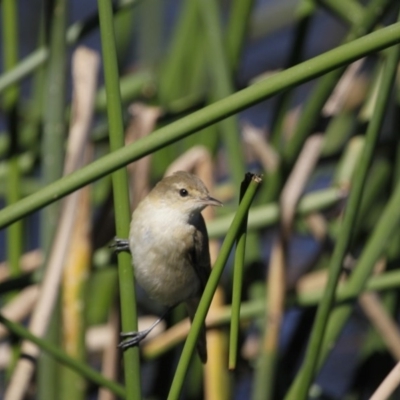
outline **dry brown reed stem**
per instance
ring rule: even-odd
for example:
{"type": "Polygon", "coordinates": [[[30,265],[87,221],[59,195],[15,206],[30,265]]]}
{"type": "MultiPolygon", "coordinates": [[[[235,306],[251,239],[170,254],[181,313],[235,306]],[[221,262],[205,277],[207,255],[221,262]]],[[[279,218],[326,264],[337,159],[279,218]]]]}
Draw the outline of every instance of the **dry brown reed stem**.
{"type": "Polygon", "coordinates": [[[322,146],[322,135],[315,135],[308,138],[281,193],[280,202],[281,213],[280,220],[280,230],[276,239],[273,244],[267,277],[267,288],[266,303],[267,317],[265,320],[264,335],[262,340],[261,351],[262,356],[274,360],[277,354],[281,324],[285,307],[286,281],[286,255],[287,245],[291,235],[297,205],[311,174],[312,173],[319,158],[322,146]]]}
{"type": "MultiPolygon", "coordinates": [[[[34,250],[24,254],[21,258],[20,264],[23,272],[29,272],[33,271],[39,267],[43,262],[43,254],[41,250],[34,250]]],[[[5,262],[0,263],[0,283],[10,278],[8,264],[5,260],[5,262]]]]}
{"type": "MultiPolygon", "coordinates": [[[[107,323],[108,324],[97,325],[90,327],[87,331],[85,339],[86,346],[90,352],[94,352],[103,351],[113,340],[114,333],[110,330],[111,324],[107,323]]],[[[166,329],[166,325],[164,321],[160,321],[151,331],[141,342],[141,345],[161,335],[166,329]]],[[[155,323],[159,317],[150,315],[138,317],[138,331],[142,331],[145,330],[155,323]]],[[[119,339],[119,330],[116,330],[117,334],[117,341],[114,343],[118,343],[119,339]]],[[[119,327],[118,323],[112,327],[119,327]]]]}
{"type": "Polygon", "coordinates": [[[2,370],[6,369],[9,365],[11,361],[11,346],[7,343],[3,342],[5,343],[0,343],[0,370],[2,370]]]}
{"type": "MultiPolygon", "coordinates": [[[[163,114],[161,108],[147,105],[140,103],[134,103],[129,107],[129,111],[132,117],[129,125],[126,131],[125,142],[128,145],[145,136],[149,135],[155,129],[158,118],[163,114]]],[[[131,203],[131,209],[134,210],[138,204],[150,191],[150,185],[149,180],[152,156],[148,155],[135,162],[128,165],[127,168],[129,174],[131,203]]]]}
{"type": "Polygon", "coordinates": [[[400,384],[400,362],[398,362],[373,394],[369,400],[387,400],[394,391],[400,384]]]}
{"type": "Polygon", "coordinates": [[[285,245],[283,237],[281,235],[274,241],[271,253],[268,274],[268,282],[267,280],[268,289],[266,299],[267,318],[265,319],[264,336],[262,342],[262,354],[270,354],[277,351],[280,329],[284,310],[286,286],[286,275],[285,271],[286,267],[285,254],[285,245]]]}
{"type": "MultiPolygon", "coordinates": [[[[308,293],[312,293],[316,291],[322,291],[326,285],[328,278],[328,273],[327,269],[320,269],[322,270],[313,271],[304,275],[298,279],[295,289],[297,294],[308,293]]],[[[340,279],[340,283],[345,282],[346,278],[345,274],[342,275],[340,279]]]]}
{"type": "MultiPolygon", "coordinates": [[[[169,349],[183,341],[188,334],[190,327],[189,320],[186,318],[159,335],[157,335],[142,346],[142,352],[145,358],[151,358],[158,354],[162,353],[164,349],[169,349]]],[[[327,269],[312,272],[305,275],[298,280],[295,291],[300,299],[310,293],[323,293],[327,280],[327,269]]],[[[230,306],[224,306],[209,312],[206,319],[206,324],[208,328],[218,327],[229,322],[229,317],[231,310],[230,306]]],[[[378,274],[382,272],[384,262],[381,260],[377,262],[374,270],[374,274],[378,274]]],[[[342,288],[345,281],[345,276],[343,275],[341,282],[338,288],[342,288]]],[[[252,354],[258,354],[258,349],[252,354]]]]}
{"type": "MultiPolygon", "coordinates": [[[[188,335],[190,328],[190,322],[188,318],[187,318],[174,325],[161,334],[156,336],[142,345],[142,353],[145,358],[151,358],[155,355],[162,353],[164,350],[169,349],[183,341],[188,335]]],[[[227,322],[226,316],[230,314],[231,306],[222,306],[209,312],[205,321],[207,328],[213,328],[218,327],[227,322]],[[224,320],[224,322],[220,321],[224,320]]]]}
{"type": "Polygon", "coordinates": [[[283,122],[283,126],[282,130],[283,136],[286,142],[290,140],[292,137],[294,133],[301,114],[302,108],[301,104],[288,112],[283,122]]]}
{"type": "Polygon", "coordinates": [[[308,138],[296,163],[282,191],[280,200],[281,212],[281,227],[285,240],[289,237],[298,202],[311,175],[319,158],[322,147],[323,139],[322,135],[314,135],[308,138]]]}
{"type": "MultiPolygon", "coordinates": [[[[67,354],[75,358],[83,359],[83,340],[85,327],[84,318],[84,295],[90,268],[91,248],[90,232],[91,230],[91,213],[90,186],[86,186],[77,192],[79,206],[75,216],[75,222],[72,230],[69,249],[66,256],[61,286],[62,288],[62,322],[63,346],[67,354]]],[[[87,144],[86,164],[90,162],[92,150],[90,151],[87,144]]]]}
{"type": "MultiPolygon", "coordinates": [[[[216,330],[208,330],[207,335],[208,361],[204,368],[205,374],[205,398],[212,400],[222,400],[231,398],[227,390],[229,386],[229,379],[225,365],[227,340],[226,336],[222,331],[216,330]]],[[[192,171],[203,181],[211,193],[213,193],[214,184],[213,171],[213,164],[211,156],[208,150],[203,146],[194,146],[170,165],[166,173],[166,176],[178,170],[192,171]]],[[[218,287],[216,291],[210,307],[210,313],[222,307],[224,302],[224,295],[221,287],[218,287]]],[[[218,255],[219,245],[217,240],[211,240],[209,244],[210,248],[211,264],[213,265],[218,255]]],[[[212,207],[207,207],[203,212],[204,220],[209,221],[214,218],[214,211],[212,207]]]]}
{"type": "MultiPolygon", "coordinates": [[[[113,334],[114,336],[113,330],[109,322],[105,323],[107,324],[95,325],[88,328],[86,332],[85,339],[85,346],[89,352],[97,353],[105,351],[109,346],[113,339],[113,334]]],[[[118,328],[118,322],[116,326],[118,328]]]]}
{"type": "MultiPolygon", "coordinates": [[[[98,54],[86,48],[80,47],[75,51],[73,58],[73,69],[78,75],[74,80],[80,87],[75,87],[74,97],[73,116],[70,128],[64,172],[66,174],[78,169],[82,166],[87,141],[91,124],[96,87],[99,62],[98,54]]],[[[78,193],[73,193],[64,200],[59,223],[48,259],[46,271],[40,289],[40,295],[32,315],[29,326],[31,333],[42,338],[47,330],[49,321],[57,299],[64,262],[68,251],[72,231],[78,205],[78,193]]],[[[26,358],[21,358],[17,364],[5,394],[5,400],[22,400],[27,390],[36,364],[26,358]]],[[[41,350],[30,342],[24,341],[21,348],[21,353],[26,354],[36,360],[41,350]]]]}
{"type": "Polygon", "coordinates": [[[400,362],[400,332],[396,323],[393,319],[387,312],[385,308],[382,304],[377,294],[372,292],[368,292],[361,295],[359,299],[359,302],[364,312],[383,340],[394,359],[400,362]]]}
{"type": "Polygon", "coordinates": [[[257,128],[251,124],[245,123],[242,127],[242,132],[244,143],[248,146],[255,157],[261,164],[264,170],[269,173],[273,173],[278,168],[279,164],[279,156],[276,152],[273,147],[269,145],[269,144],[265,138],[265,132],[261,129],[257,128]]]}
{"type": "MultiPolygon", "coordinates": [[[[109,332],[109,337],[106,343],[102,356],[101,371],[103,376],[111,380],[116,381],[118,373],[118,367],[119,353],[117,345],[118,344],[119,336],[118,328],[120,325],[119,320],[119,316],[117,311],[114,307],[111,311],[108,322],[106,326],[109,332]]],[[[109,390],[104,388],[100,388],[98,395],[98,400],[116,400],[116,395],[109,390]]]]}
{"type": "MultiPolygon", "coordinates": [[[[32,285],[22,290],[14,297],[3,307],[1,309],[1,314],[5,317],[15,322],[20,322],[30,314],[37,300],[39,293],[39,285],[32,285]]],[[[0,324],[0,340],[7,336],[8,332],[4,325],[0,324]]]]}
{"type": "Polygon", "coordinates": [[[354,97],[354,82],[356,81],[356,77],[365,62],[365,57],[356,61],[349,65],[339,81],[331,95],[325,104],[322,112],[324,116],[330,116],[339,114],[344,109],[346,105],[353,107],[357,102],[349,100],[350,97],[354,97]]]}
{"type": "MultiPolygon", "coordinates": [[[[295,289],[296,293],[301,297],[303,294],[317,292],[322,292],[324,289],[328,280],[328,270],[325,268],[317,271],[313,271],[304,275],[297,281],[295,289]]],[[[384,258],[379,259],[375,265],[373,274],[376,275],[380,274],[384,272],[386,268],[386,262],[384,258]]],[[[356,260],[352,260],[348,258],[344,261],[350,269],[356,264],[356,260]]],[[[347,274],[343,273],[340,279],[339,288],[346,280],[347,274]]]]}
{"type": "Polygon", "coordinates": [[[310,214],[305,217],[305,220],[315,240],[321,243],[324,241],[327,235],[328,229],[327,223],[325,217],[320,213],[315,212],[310,214]]]}

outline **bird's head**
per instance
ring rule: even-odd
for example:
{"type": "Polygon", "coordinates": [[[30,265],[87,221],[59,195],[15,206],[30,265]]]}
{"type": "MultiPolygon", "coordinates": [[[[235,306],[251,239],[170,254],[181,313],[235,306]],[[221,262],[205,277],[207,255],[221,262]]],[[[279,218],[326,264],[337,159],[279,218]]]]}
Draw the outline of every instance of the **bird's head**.
{"type": "Polygon", "coordinates": [[[210,196],[209,192],[204,184],[196,175],[183,171],[178,171],[171,175],[162,179],[151,192],[151,196],[159,201],[165,206],[180,210],[184,213],[190,215],[201,212],[206,206],[222,206],[222,203],[218,200],[210,196]]]}

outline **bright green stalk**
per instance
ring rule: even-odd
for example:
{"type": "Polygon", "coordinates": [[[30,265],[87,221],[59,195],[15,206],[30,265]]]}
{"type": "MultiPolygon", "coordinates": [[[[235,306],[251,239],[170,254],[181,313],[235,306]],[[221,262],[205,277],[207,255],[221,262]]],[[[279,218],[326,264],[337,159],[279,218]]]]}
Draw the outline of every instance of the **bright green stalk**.
{"type": "Polygon", "coordinates": [[[232,114],[236,113],[281,91],[314,78],[326,72],[365,56],[370,53],[390,46],[400,41],[400,23],[396,23],[332,50],[279,73],[268,79],[238,92],[153,132],[152,134],[99,159],[78,171],[67,176],[35,193],[0,211],[0,229],[16,220],[50,203],[55,201],[77,189],[157,150],[181,139],[232,114]]]}
{"type": "MultiPolygon", "coordinates": [[[[377,97],[373,116],[367,130],[364,150],[352,182],[352,186],[343,221],[329,267],[329,276],[324,295],[318,308],[310,339],[303,364],[295,382],[292,386],[286,399],[301,400],[306,398],[316,370],[321,350],[322,344],[335,294],[337,284],[342,268],[344,258],[349,249],[352,239],[358,212],[368,171],[379,135],[394,80],[400,53],[400,45],[391,48],[385,63],[383,78],[377,97]]],[[[400,185],[399,185],[378,225],[364,251],[357,267],[350,278],[349,287],[356,285],[361,291],[370,271],[369,267],[361,267],[362,262],[368,259],[368,266],[373,265],[377,258],[377,251],[380,255],[386,242],[377,241],[381,245],[373,248],[371,243],[375,238],[376,232],[382,230],[382,238],[389,239],[388,232],[397,225],[393,225],[393,220],[397,221],[400,216],[400,207],[395,212],[390,208],[394,198],[398,197],[400,202],[400,185]],[[374,249],[375,253],[366,259],[366,254],[374,249]],[[391,219],[391,221],[386,221],[385,217],[391,219]],[[383,221],[388,222],[383,227],[383,221]]],[[[347,314],[348,306],[337,311],[343,315],[347,314]]]]}
{"type": "MultiPolygon", "coordinates": [[[[111,0],[98,0],[101,37],[107,100],[107,109],[110,131],[110,145],[111,151],[115,151],[124,146],[124,131],[122,118],[121,101],[119,86],[119,79],[113,21],[111,0]]],[[[121,309],[122,328],[124,332],[137,331],[137,314],[133,271],[130,254],[121,251],[118,255],[118,263],[121,309]]],[[[112,178],[116,224],[116,233],[118,237],[124,238],[128,237],[129,231],[130,212],[127,173],[125,169],[120,169],[112,174],[112,178]]],[[[124,366],[126,393],[126,400],[141,399],[141,392],[139,350],[136,346],[124,351],[124,366]]]]}
{"type": "MultiPolygon", "coordinates": [[[[243,281],[244,263],[245,259],[246,237],[246,233],[248,213],[246,213],[239,231],[236,246],[233,277],[232,302],[232,317],[230,327],[229,358],[229,369],[235,369],[237,360],[238,342],[240,318],[241,296],[243,281]]],[[[240,190],[240,201],[241,201],[251,181],[251,174],[246,174],[245,179],[242,183],[240,190]]]]}
{"type": "Polygon", "coordinates": [[[194,350],[200,330],[202,327],[214,294],[217,287],[225,265],[238,234],[252,202],[261,179],[260,177],[254,175],[250,184],[239,206],[235,217],[222,245],[217,259],[215,263],[200,302],[193,321],[192,326],[184,346],[182,353],[169,393],[168,400],[177,400],[180,394],[190,360],[194,350]]]}
{"type": "MultiPolygon", "coordinates": [[[[207,41],[207,50],[208,60],[209,72],[213,86],[211,93],[212,100],[217,100],[228,96],[234,92],[234,88],[232,83],[231,72],[228,66],[223,38],[217,1],[215,0],[198,0],[197,2],[203,23],[203,31],[207,41]]],[[[244,174],[244,158],[240,141],[240,137],[237,116],[232,117],[222,120],[219,124],[227,153],[229,169],[236,186],[239,186],[244,174]]]]}
{"type": "MultiPolygon", "coordinates": [[[[345,66],[327,74],[321,78],[305,105],[292,138],[286,145],[284,153],[284,161],[288,168],[293,164],[300,151],[307,136],[311,133],[325,103],[344,71],[345,71],[345,66]]],[[[348,43],[362,36],[372,29],[391,0],[371,0],[365,10],[363,18],[353,26],[343,42],[348,43]]]]}
{"type": "Polygon", "coordinates": [[[99,373],[81,362],[74,359],[58,348],[44,339],[36,337],[20,324],[11,321],[0,314],[0,321],[13,333],[19,337],[32,342],[50,355],[59,362],[75,371],[94,383],[104,387],[108,389],[120,397],[125,398],[125,389],[117,383],[109,380],[99,373]]]}

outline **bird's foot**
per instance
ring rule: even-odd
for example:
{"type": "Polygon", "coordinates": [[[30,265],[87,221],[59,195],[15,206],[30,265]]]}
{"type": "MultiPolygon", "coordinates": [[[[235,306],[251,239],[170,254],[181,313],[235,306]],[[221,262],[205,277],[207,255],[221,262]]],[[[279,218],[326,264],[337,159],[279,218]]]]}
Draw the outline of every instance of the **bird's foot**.
{"type": "Polygon", "coordinates": [[[114,238],[114,242],[108,247],[113,248],[113,249],[115,253],[126,252],[130,252],[128,239],[124,239],[116,237],[114,238]]]}
{"type": "Polygon", "coordinates": [[[120,336],[123,340],[117,346],[123,350],[125,350],[131,347],[138,346],[141,341],[146,338],[146,337],[152,329],[145,329],[147,330],[136,332],[122,332],[121,331],[120,336]]]}

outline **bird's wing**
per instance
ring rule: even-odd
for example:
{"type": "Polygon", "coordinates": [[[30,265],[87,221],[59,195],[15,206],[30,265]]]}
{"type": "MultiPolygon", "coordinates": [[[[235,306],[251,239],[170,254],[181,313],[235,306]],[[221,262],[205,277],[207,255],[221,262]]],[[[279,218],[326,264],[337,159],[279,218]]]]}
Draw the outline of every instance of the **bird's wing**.
{"type": "Polygon", "coordinates": [[[203,292],[208,280],[209,276],[211,272],[211,264],[209,251],[209,247],[208,236],[205,223],[203,217],[200,215],[199,221],[197,221],[196,228],[194,232],[193,239],[193,246],[189,255],[191,259],[193,266],[198,277],[200,282],[200,293],[203,292]]]}

